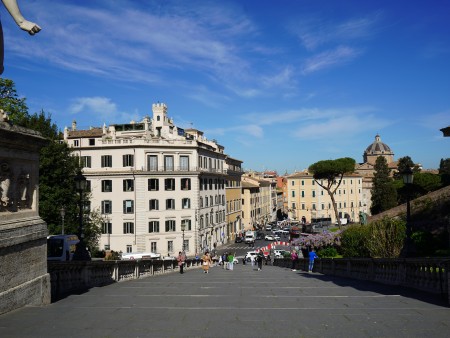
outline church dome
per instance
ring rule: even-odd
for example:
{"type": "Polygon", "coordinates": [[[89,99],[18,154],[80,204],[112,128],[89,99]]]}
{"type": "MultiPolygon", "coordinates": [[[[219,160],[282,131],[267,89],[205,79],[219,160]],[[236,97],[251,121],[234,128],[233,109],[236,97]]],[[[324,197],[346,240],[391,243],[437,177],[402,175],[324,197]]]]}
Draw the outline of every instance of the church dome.
{"type": "Polygon", "coordinates": [[[375,137],[375,141],[367,147],[363,154],[364,162],[373,165],[375,164],[376,160],[379,156],[383,156],[386,160],[388,164],[394,162],[394,157],[393,159],[394,154],[389,146],[382,142],[380,136],[377,134],[375,137]]]}
{"type": "Polygon", "coordinates": [[[375,141],[366,148],[365,153],[368,155],[375,155],[392,154],[390,147],[386,144],[382,142],[380,136],[377,134],[375,137],[375,141]]]}

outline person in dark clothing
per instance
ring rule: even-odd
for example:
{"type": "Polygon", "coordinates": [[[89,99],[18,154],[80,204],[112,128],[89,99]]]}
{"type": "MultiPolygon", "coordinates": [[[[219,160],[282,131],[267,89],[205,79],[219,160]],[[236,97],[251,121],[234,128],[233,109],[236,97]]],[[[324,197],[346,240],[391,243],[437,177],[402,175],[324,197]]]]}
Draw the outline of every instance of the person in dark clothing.
{"type": "Polygon", "coordinates": [[[264,256],[263,252],[260,251],[257,256],[258,271],[261,271],[262,267],[262,263],[263,263],[264,256]]]}

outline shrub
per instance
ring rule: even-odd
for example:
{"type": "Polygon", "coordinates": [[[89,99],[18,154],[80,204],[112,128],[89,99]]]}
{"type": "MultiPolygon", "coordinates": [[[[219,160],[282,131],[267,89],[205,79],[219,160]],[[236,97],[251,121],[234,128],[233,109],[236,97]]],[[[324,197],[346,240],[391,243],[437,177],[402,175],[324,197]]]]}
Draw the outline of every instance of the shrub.
{"type": "Polygon", "coordinates": [[[365,245],[365,240],[368,227],[364,225],[359,225],[355,224],[348,227],[344,231],[341,235],[341,247],[340,249],[343,257],[369,257],[369,253],[365,245]]]}
{"type": "Polygon", "coordinates": [[[406,226],[404,220],[384,218],[382,220],[369,224],[367,231],[367,236],[365,240],[365,244],[370,256],[368,257],[377,258],[395,258],[399,256],[404,244],[406,233],[406,226]]]}
{"type": "Polygon", "coordinates": [[[320,258],[332,258],[338,256],[338,251],[333,247],[326,247],[328,248],[324,248],[318,251],[318,253],[317,253],[320,258]]]}

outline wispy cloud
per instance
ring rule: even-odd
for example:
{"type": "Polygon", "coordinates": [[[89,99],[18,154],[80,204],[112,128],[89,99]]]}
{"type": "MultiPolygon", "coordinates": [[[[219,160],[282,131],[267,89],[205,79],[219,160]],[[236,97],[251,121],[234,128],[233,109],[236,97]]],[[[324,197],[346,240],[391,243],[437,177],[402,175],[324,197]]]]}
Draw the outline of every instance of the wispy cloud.
{"type": "Polygon", "coordinates": [[[366,16],[358,18],[353,18],[343,22],[338,23],[332,22],[326,22],[316,17],[302,18],[294,24],[290,24],[290,31],[297,35],[300,40],[307,50],[312,51],[325,44],[345,43],[352,40],[356,40],[372,36],[377,30],[377,25],[383,15],[381,11],[378,11],[366,16]]]}
{"type": "Polygon", "coordinates": [[[303,66],[303,74],[308,74],[316,72],[333,66],[347,63],[354,59],[362,53],[363,51],[352,48],[345,46],[340,46],[335,49],[318,54],[306,60],[303,66]]]}
{"type": "Polygon", "coordinates": [[[123,112],[119,111],[117,106],[110,98],[102,97],[81,97],[73,100],[72,103],[68,109],[69,114],[76,115],[87,114],[96,116],[98,120],[106,122],[113,121],[117,123],[124,122],[122,123],[127,123],[133,120],[137,120],[140,118],[138,113],[131,113],[123,112]]]}
{"type": "Polygon", "coordinates": [[[295,137],[306,140],[335,139],[340,140],[345,134],[345,138],[348,139],[350,135],[358,134],[363,132],[366,133],[369,131],[379,131],[392,123],[385,119],[378,118],[374,115],[365,115],[363,116],[349,115],[322,121],[317,121],[317,122],[301,126],[293,133],[295,137]]]}

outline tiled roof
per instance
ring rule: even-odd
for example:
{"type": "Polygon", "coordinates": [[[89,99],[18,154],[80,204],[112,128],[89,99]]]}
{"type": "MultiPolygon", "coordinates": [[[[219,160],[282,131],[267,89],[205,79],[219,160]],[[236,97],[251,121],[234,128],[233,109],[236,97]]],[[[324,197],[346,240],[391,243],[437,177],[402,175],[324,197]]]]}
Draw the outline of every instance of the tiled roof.
{"type": "Polygon", "coordinates": [[[100,137],[103,135],[103,131],[102,128],[91,128],[93,129],[85,130],[81,130],[69,131],[68,134],[68,138],[75,138],[100,137]]]}

